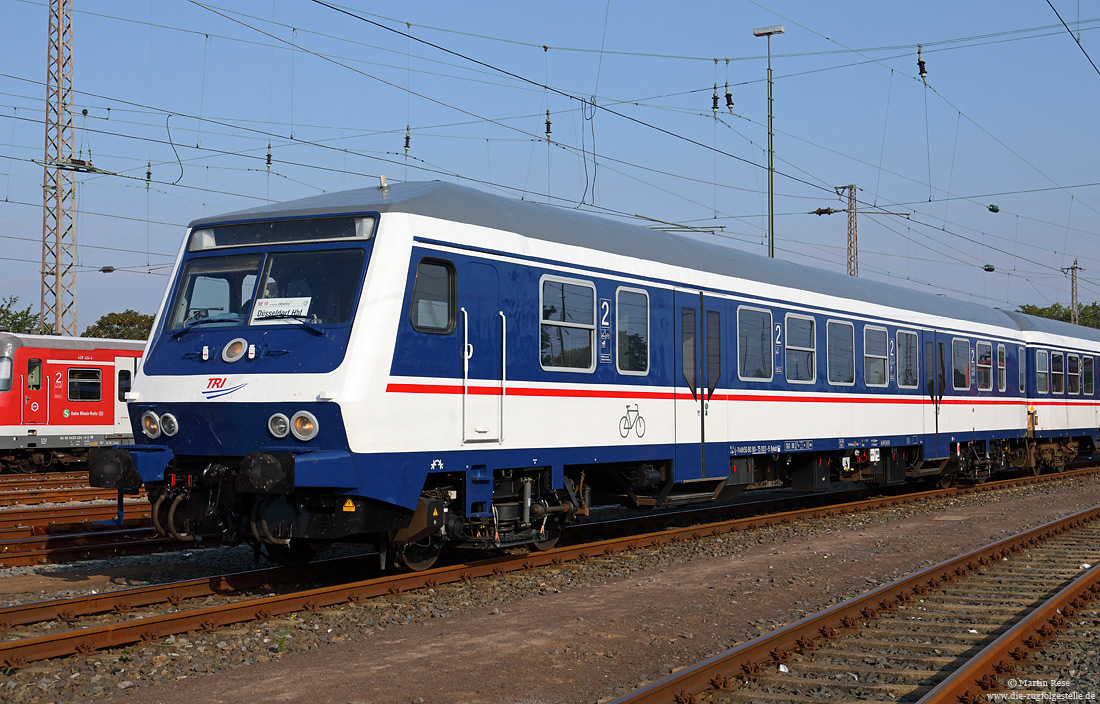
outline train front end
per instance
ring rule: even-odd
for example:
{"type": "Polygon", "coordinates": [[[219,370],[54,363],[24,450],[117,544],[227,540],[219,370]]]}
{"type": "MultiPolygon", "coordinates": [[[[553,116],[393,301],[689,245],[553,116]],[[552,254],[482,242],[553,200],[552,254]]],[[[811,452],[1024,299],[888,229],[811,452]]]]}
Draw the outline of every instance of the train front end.
{"type": "Polygon", "coordinates": [[[288,561],[309,556],[321,543],[352,535],[379,534],[408,522],[408,514],[390,505],[369,506],[363,496],[338,497],[342,487],[351,495],[356,479],[338,395],[356,369],[348,354],[378,222],[378,213],[273,215],[260,210],[229,221],[198,221],[189,231],[128,404],[136,444],[94,453],[90,477],[94,486],[134,490],[144,485],[152,502],[155,527],[162,533],[187,542],[218,532],[225,543],[248,541],[268,547],[288,561]]]}

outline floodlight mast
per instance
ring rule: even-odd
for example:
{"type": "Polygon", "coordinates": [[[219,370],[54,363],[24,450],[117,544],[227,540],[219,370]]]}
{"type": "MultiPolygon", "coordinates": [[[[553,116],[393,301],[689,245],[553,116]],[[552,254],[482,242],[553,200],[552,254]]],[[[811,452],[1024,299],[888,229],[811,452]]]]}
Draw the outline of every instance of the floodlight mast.
{"type": "Polygon", "coordinates": [[[773,141],[774,137],[773,122],[773,107],[772,86],[773,88],[770,45],[771,35],[785,33],[785,28],[781,24],[753,29],[754,36],[766,36],[768,40],[768,62],[767,69],[768,111],[768,245],[768,257],[774,258],[775,233],[774,226],[774,154],[773,141]]]}

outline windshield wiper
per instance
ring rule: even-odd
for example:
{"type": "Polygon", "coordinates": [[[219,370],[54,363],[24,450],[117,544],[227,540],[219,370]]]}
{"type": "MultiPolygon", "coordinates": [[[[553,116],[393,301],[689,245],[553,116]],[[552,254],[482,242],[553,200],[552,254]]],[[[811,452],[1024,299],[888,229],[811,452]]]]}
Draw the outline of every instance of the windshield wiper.
{"type": "Polygon", "coordinates": [[[252,325],[259,324],[263,324],[265,321],[277,319],[291,319],[296,321],[315,335],[324,336],[325,331],[315,325],[313,320],[308,316],[298,314],[284,313],[279,314],[266,315],[261,318],[258,318],[252,321],[252,325]]]}
{"type": "Polygon", "coordinates": [[[219,316],[197,319],[188,323],[182,328],[173,332],[172,335],[173,339],[177,339],[191,330],[193,327],[208,323],[213,323],[238,322],[238,317],[234,314],[224,314],[219,316]]]}

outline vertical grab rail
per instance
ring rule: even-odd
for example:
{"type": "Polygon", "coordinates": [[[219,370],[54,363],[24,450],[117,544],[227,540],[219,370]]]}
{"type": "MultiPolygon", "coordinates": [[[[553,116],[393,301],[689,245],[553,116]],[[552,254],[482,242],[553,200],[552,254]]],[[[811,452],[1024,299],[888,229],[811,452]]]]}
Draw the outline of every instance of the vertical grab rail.
{"type": "Polygon", "coordinates": [[[499,432],[498,443],[503,443],[504,437],[504,414],[507,371],[507,360],[506,356],[507,344],[506,317],[502,310],[498,312],[501,319],[502,329],[502,359],[498,421],[499,425],[499,432]]]}
{"type": "Polygon", "coordinates": [[[463,317],[463,347],[462,351],[463,361],[462,406],[462,421],[461,425],[462,439],[463,444],[467,441],[466,425],[467,413],[468,374],[469,360],[472,355],[472,350],[468,340],[468,314],[465,308],[461,306],[460,310],[463,317]]]}

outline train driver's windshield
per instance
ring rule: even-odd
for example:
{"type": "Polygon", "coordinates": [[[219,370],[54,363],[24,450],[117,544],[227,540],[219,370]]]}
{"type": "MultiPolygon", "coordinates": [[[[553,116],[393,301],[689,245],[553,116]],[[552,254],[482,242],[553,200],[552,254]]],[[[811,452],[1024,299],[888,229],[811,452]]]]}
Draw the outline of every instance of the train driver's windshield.
{"type": "Polygon", "coordinates": [[[354,248],[324,251],[303,251],[206,257],[193,259],[189,262],[181,279],[168,329],[179,330],[198,325],[209,326],[273,325],[302,323],[330,324],[347,322],[353,309],[365,256],[364,249],[354,248]]]}

